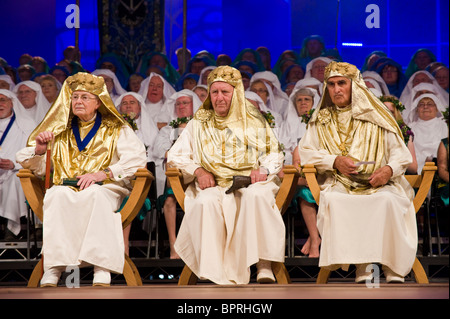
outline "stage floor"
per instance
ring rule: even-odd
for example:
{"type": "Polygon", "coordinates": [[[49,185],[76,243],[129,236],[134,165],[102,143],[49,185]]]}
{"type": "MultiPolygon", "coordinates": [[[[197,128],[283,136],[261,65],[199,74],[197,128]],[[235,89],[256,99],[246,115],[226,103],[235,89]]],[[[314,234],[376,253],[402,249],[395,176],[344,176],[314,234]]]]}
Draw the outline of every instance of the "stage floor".
{"type": "Polygon", "coordinates": [[[364,284],[346,283],[331,283],[324,285],[305,283],[295,283],[288,285],[267,285],[253,284],[238,286],[221,286],[210,284],[201,284],[194,286],[177,286],[176,284],[146,285],[138,287],[131,287],[116,285],[109,287],[101,287],[81,286],[77,288],[68,288],[64,287],[50,288],[0,287],[0,299],[107,299],[182,299],[186,300],[201,299],[262,299],[361,299],[449,299],[449,283],[434,283],[423,285],[414,283],[396,284],[379,283],[379,287],[369,288],[364,284]]]}

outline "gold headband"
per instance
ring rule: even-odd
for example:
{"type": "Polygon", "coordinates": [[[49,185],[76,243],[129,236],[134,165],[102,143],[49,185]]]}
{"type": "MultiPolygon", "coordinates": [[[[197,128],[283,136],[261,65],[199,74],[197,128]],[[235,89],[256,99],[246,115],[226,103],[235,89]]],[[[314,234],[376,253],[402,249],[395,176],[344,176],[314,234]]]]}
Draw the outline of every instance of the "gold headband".
{"type": "Polygon", "coordinates": [[[223,67],[219,67],[211,71],[207,79],[208,86],[215,82],[220,81],[228,83],[234,87],[239,83],[242,79],[240,71],[236,69],[229,66],[225,66],[223,67]]]}
{"type": "Polygon", "coordinates": [[[348,63],[333,61],[329,63],[325,69],[324,78],[326,80],[331,77],[336,76],[343,76],[349,78],[353,80],[357,80],[358,76],[360,73],[358,69],[353,65],[348,63]]]}

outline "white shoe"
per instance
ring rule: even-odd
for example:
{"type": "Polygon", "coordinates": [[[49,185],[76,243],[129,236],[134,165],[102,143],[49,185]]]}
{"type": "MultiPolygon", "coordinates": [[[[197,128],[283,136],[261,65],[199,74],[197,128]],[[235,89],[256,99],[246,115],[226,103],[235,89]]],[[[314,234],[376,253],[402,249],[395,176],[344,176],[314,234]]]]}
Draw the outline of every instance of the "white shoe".
{"type": "Polygon", "coordinates": [[[386,280],[387,283],[404,283],[404,277],[401,276],[392,271],[389,267],[383,265],[382,267],[386,280]]]}
{"type": "Polygon", "coordinates": [[[41,279],[40,283],[40,287],[57,287],[58,282],[60,278],[62,272],[61,267],[52,267],[50,268],[44,272],[43,276],[41,279]]]}
{"type": "Polygon", "coordinates": [[[356,264],[356,273],[355,282],[358,283],[364,283],[368,281],[371,281],[373,277],[371,270],[371,267],[369,271],[366,271],[367,267],[367,266],[371,265],[368,263],[364,263],[366,264],[356,264]]]}
{"type": "Polygon", "coordinates": [[[260,283],[274,283],[275,279],[272,270],[272,262],[267,260],[262,260],[261,258],[257,264],[256,263],[257,273],[257,282],[260,283]]]}
{"type": "Polygon", "coordinates": [[[109,271],[103,268],[96,266],[94,266],[94,271],[93,286],[110,286],[111,280],[111,276],[109,271]]]}

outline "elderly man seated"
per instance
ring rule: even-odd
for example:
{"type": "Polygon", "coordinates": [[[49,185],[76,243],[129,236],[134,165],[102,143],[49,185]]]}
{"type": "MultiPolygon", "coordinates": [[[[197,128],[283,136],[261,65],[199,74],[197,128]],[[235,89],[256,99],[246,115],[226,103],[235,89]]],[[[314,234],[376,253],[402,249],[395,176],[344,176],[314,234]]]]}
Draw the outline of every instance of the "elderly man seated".
{"type": "Polygon", "coordinates": [[[168,165],[181,169],[186,181],[196,179],[186,188],[185,213],[175,244],[175,250],[188,267],[201,279],[207,279],[219,284],[246,284],[250,280],[250,265],[257,264],[257,281],[262,282],[274,282],[274,277],[271,270],[271,261],[283,262],[284,258],[285,242],[285,227],[280,213],[275,203],[275,196],[279,188],[279,180],[276,175],[281,169],[284,158],[278,142],[265,118],[245,97],[241,74],[237,69],[227,66],[222,66],[213,70],[208,77],[208,97],[168,152],[168,165]],[[245,175],[250,180],[249,187],[229,190],[235,175],[245,175]]]}
{"type": "Polygon", "coordinates": [[[146,166],[146,156],[144,146],[132,129],[117,111],[109,94],[103,78],[86,73],[79,73],[67,78],[57,99],[39,126],[33,131],[28,140],[28,146],[16,154],[16,160],[25,168],[31,169],[35,175],[42,176],[46,171],[46,146],[51,143],[51,156],[53,168],[53,186],[46,191],[43,206],[43,240],[44,274],[41,280],[41,286],[56,286],[62,271],[68,266],[94,265],[93,285],[109,285],[111,280],[110,272],[122,273],[124,265],[124,245],[121,216],[117,211],[123,200],[130,192],[130,179],[138,169],[146,166]]]}
{"type": "Polygon", "coordinates": [[[321,189],[317,224],[322,239],[319,263],[319,267],[327,267],[333,270],[341,267],[346,268],[350,264],[356,264],[356,282],[363,282],[372,277],[367,265],[371,263],[382,263],[387,282],[403,282],[405,277],[410,271],[414,262],[417,248],[417,229],[415,212],[412,201],[414,193],[403,175],[412,160],[411,155],[403,140],[402,134],[395,120],[387,108],[369,91],[356,67],[347,63],[331,62],[325,69],[324,93],[322,99],[310,120],[307,132],[299,143],[299,152],[303,164],[314,164],[318,170],[318,179],[321,189]]]}

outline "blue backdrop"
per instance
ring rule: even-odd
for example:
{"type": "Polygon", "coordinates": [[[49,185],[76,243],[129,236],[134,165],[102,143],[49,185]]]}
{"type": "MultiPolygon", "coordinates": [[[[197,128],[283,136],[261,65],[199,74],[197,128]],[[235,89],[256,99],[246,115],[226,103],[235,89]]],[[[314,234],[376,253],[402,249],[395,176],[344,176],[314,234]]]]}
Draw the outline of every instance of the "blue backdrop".
{"type": "MultiPolygon", "coordinates": [[[[324,38],[327,49],[337,46],[344,60],[361,66],[366,55],[375,50],[382,50],[405,67],[416,50],[424,47],[434,52],[438,60],[448,65],[449,53],[449,2],[442,0],[419,1],[371,0],[245,0],[188,0],[187,20],[188,27],[187,46],[193,54],[205,49],[216,55],[227,52],[233,59],[244,48],[255,48],[259,46],[266,46],[271,50],[273,65],[281,52],[287,49],[300,49],[303,38],[312,34],[319,34],[324,38]],[[379,10],[379,28],[368,28],[366,21],[371,12],[365,12],[369,4],[375,4],[379,10]],[[352,43],[359,46],[346,46],[341,43],[352,43]]],[[[62,51],[68,45],[74,45],[75,29],[69,29],[65,23],[69,14],[66,10],[67,5],[75,3],[75,0],[48,0],[44,1],[24,0],[0,1],[0,11],[2,15],[0,22],[0,56],[13,66],[17,66],[19,57],[22,53],[43,56],[51,66],[62,59],[62,51]]],[[[96,60],[100,55],[100,46],[97,17],[97,1],[80,0],[80,48],[82,52],[82,65],[89,70],[94,70],[96,60]]],[[[167,0],[165,16],[165,51],[177,67],[174,51],[182,45],[182,0],[167,0]]]]}

